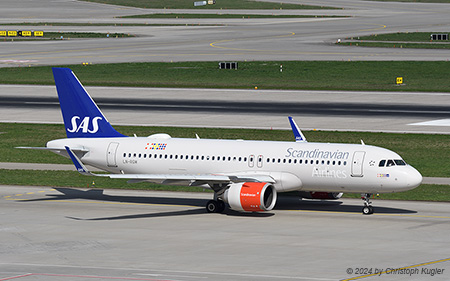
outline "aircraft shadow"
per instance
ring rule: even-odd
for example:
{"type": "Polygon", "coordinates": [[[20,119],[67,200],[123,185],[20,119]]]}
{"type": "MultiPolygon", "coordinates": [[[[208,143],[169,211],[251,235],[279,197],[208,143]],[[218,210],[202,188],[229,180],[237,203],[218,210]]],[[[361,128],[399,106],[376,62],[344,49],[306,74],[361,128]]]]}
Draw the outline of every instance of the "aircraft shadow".
{"type": "MultiPolygon", "coordinates": [[[[361,200],[360,204],[357,205],[343,204],[343,202],[339,200],[302,200],[301,198],[289,195],[284,196],[283,194],[278,196],[277,203],[275,207],[276,210],[293,210],[316,211],[331,212],[354,213],[362,213],[363,201],[361,200]]],[[[398,208],[377,206],[376,201],[373,201],[373,206],[375,210],[375,213],[390,214],[408,214],[417,213],[417,211],[405,209],[398,208]]]]}
{"type": "MultiPolygon", "coordinates": [[[[147,204],[170,205],[200,207],[200,208],[177,211],[164,212],[143,214],[129,215],[110,217],[85,219],[73,217],[67,217],[76,220],[85,220],[90,221],[109,220],[132,219],[147,218],[190,215],[203,214],[207,213],[205,209],[206,204],[209,199],[184,198],[162,197],[127,196],[114,196],[104,194],[102,189],[79,190],[72,188],[61,188],[57,187],[56,190],[62,193],[60,194],[51,194],[44,198],[21,200],[20,202],[53,201],[80,199],[122,203],[147,204]]],[[[227,208],[222,214],[232,216],[270,217],[275,214],[267,212],[261,213],[243,213],[236,211],[227,208]]]]}
{"type": "MultiPolygon", "coordinates": [[[[116,196],[104,194],[102,189],[81,190],[70,188],[54,188],[62,194],[53,194],[49,195],[45,198],[22,200],[19,202],[54,201],[80,199],[124,203],[146,204],[173,205],[198,207],[199,208],[175,211],[140,214],[87,219],[72,217],[66,217],[75,220],[95,221],[108,220],[114,220],[135,219],[191,215],[206,214],[205,206],[208,199],[184,198],[162,197],[126,196],[116,196]]],[[[316,200],[302,200],[297,196],[279,194],[275,210],[293,210],[316,211],[352,213],[361,213],[363,203],[356,205],[343,204],[343,202],[338,200],[316,200]]],[[[261,212],[243,213],[226,208],[222,215],[233,216],[263,218],[273,216],[275,213],[267,212],[261,212]]],[[[395,214],[405,214],[418,213],[415,211],[404,209],[376,206],[376,202],[374,205],[376,213],[395,214]]]]}

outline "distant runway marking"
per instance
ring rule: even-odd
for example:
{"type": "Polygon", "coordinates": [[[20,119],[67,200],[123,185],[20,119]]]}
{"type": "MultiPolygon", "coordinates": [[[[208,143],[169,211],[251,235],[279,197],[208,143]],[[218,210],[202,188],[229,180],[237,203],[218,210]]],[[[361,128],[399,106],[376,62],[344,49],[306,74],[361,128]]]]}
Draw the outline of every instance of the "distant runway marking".
{"type": "Polygon", "coordinates": [[[37,60],[0,60],[0,63],[31,63],[38,62],[37,60]]]}
{"type": "MultiPolygon", "coordinates": [[[[266,50],[248,49],[234,48],[217,46],[216,44],[227,42],[231,42],[239,40],[249,40],[244,38],[245,39],[235,39],[223,40],[210,43],[209,45],[214,48],[225,49],[229,50],[246,51],[262,52],[266,52],[270,50],[266,50]]],[[[259,38],[257,39],[264,39],[277,38],[281,38],[293,36],[295,35],[295,32],[290,32],[292,33],[281,35],[271,36],[259,38]]]]}
{"type": "Polygon", "coordinates": [[[55,191],[55,189],[52,189],[48,190],[42,190],[34,192],[28,192],[23,194],[19,194],[3,196],[4,199],[13,200],[26,200],[24,199],[8,199],[14,197],[18,197],[22,196],[26,194],[27,195],[31,195],[37,193],[42,193],[50,191],[55,191]]]}
{"type": "Polygon", "coordinates": [[[386,25],[379,24],[375,24],[373,25],[379,26],[381,27],[368,29],[362,29],[358,31],[374,31],[383,29],[387,27],[386,25]]]}
{"type": "Polygon", "coordinates": [[[173,281],[169,279],[154,279],[144,278],[122,277],[103,276],[87,275],[80,275],[60,274],[56,274],[34,273],[28,273],[30,274],[18,275],[20,276],[7,277],[3,279],[0,279],[0,281],[4,281],[9,280],[22,278],[32,276],[39,276],[56,277],[60,277],[81,278],[98,279],[117,280],[133,280],[154,281],[173,281]]]}
{"type": "Polygon", "coordinates": [[[441,120],[436,120],[423,122],[415,123],[408,124],[408,125],[417,126],[450,126],[450,119],[439,119],[441,120]]]}
{"type": "MultiPolygon", "coordinates": [[[[295,276],[281,276],[257,274],[234,273],[216,272],[191,271],[165,270],[154,270],[152,271],[159,272],[175,273],[194,274],[214,275],[219,276],[237,276],[241,277],[262,278],[266,278],[276,280],[285,279],[306,280],[328,281],[334,280],[336,279],[322,278],[307,277],[295,276]]],[[[143,274],[138,274],[141,275],[143,274]]]]}
{"type": "Polygon", "coordinates": [[[387,274],[391,273],[395,271],[404,270],[414,268],[421,267],[425,266],[439,263],[446,262],[450,261],[450,258],[445,258],[447,259],[443,259],[435,261],[427,262],[419,264],[408,266],[396,268],[392,268],[381,272],[379,273],[364,275],[351,278],[347,279],[343,279],[340,281],[345,281],[356,280],[371,277],[376,276],[380,276],[383,274],[387,274]]]}

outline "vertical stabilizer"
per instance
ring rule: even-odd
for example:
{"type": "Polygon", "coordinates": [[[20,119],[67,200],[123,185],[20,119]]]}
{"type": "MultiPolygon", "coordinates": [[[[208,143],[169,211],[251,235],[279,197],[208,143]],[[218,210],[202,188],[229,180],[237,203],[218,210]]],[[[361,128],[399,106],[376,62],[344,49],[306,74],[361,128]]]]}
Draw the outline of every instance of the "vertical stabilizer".
{"type": "Polygon", "coordinates": [[[126,137],[114,129],[92,99],[83,86],[79,81],[71,69],[65,68],[53,68],[53,73],[65,126],[68,139],[69,138],[81,138],[122,137],[126,137]]]}
{"type": "Polygon", "coordinates": [[[296,142],[307,142],[307,141],[300,129],[292,117],[289,116],[288,118],[293,132],[295,137],[296,142]]]}

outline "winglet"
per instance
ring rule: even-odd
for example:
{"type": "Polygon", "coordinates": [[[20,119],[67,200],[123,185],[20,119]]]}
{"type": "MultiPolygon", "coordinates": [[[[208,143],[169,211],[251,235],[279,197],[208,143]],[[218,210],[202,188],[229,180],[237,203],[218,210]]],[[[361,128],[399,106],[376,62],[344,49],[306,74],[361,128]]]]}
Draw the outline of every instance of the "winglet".
{"type": "Polygon", "coordinates": [[[80,174],[88,176],[93,175],[85,166],[81,161],[73,152],[68,146],[65,146],[65,148],[75,166],[77,170],[80,174]]]}
{"type": "Polygon", "coordinates": [[[294,120],[290,115],[288,118],[293,132],[295,137],[296,142],[307,142],[307,141],[303,134],[294,120]]]}

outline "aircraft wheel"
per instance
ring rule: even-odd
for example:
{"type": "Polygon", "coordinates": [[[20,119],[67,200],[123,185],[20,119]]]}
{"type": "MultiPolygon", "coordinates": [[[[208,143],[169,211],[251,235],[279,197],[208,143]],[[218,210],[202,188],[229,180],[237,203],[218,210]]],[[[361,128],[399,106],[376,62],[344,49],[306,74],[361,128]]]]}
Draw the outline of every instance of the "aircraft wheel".
{"type": "Polygon", "coordinates": [[[219,204],[219,202],[214,200],[209,200],[206,205],[206,209],[208,213],[217,213],[220,207],[219,204]]]}
{"type": "Polygon", "coordinates": [[[221,201],[223,200],[219,200],[217,201],[218,205],[218,209],[217,212],[220,213],[222,213],[225,209],[225,202],[221,201]]]}
{"type": "Polygon", "coordinates": [[[362,213],[365,215],[373,214],[374,210],[373,211],[373,207],[369,206],[365,206],[364,208],[363,206],[362,213]]]}

